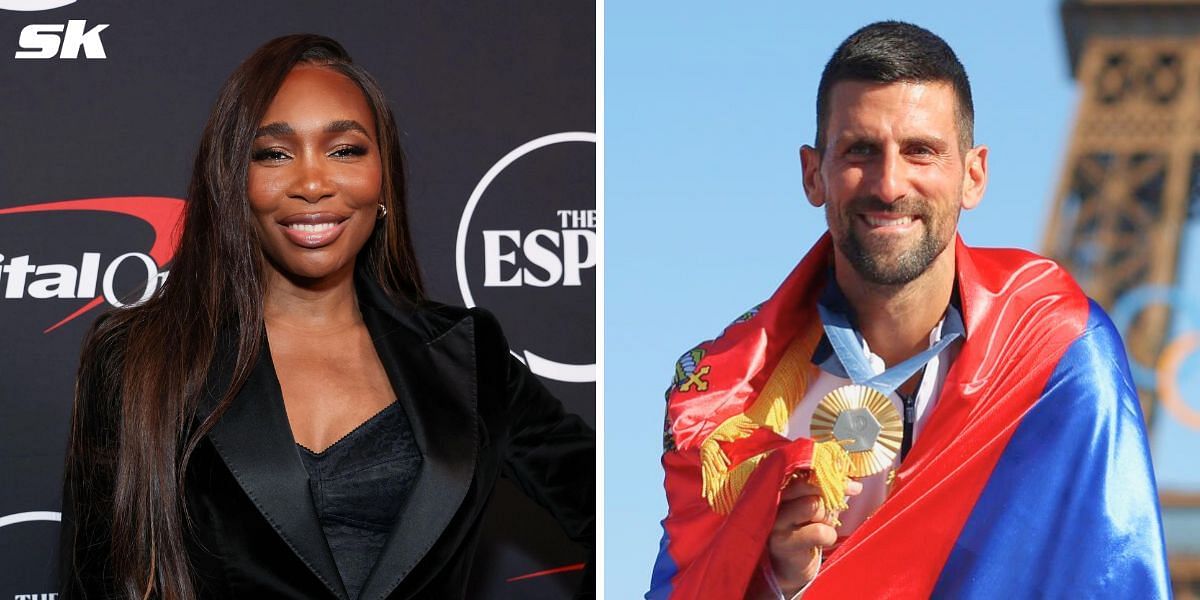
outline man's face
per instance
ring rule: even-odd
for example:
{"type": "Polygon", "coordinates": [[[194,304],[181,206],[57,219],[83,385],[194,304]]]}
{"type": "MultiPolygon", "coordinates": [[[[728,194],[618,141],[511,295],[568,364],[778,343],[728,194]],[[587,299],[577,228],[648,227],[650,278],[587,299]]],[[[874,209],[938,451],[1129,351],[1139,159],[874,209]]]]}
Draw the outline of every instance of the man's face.
{"type": "Polygon", "coordinates": [[[955,109],[957,97],[949,83],[878,83],[842,80],[832,87],[825,149],[802,148],[806,190],[813,205],[825,206],[828,225],[837,253],[868,283],[893,286],[906,284],[925,272],[948,249],[956,233],[959,211],[977,205],[986,182],[986,148],[961,149],[955,109]]]}

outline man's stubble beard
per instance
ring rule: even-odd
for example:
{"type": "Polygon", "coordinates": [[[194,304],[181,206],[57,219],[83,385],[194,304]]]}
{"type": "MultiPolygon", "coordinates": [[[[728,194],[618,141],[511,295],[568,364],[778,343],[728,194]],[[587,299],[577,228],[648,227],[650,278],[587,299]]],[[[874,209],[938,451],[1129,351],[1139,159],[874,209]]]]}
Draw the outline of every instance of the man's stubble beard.
{"type": "MultiPolygon", "coordinates": [[[[927,271],[936,259],[946,248],[952,239],[957,223],[957,213],[949,211],[943,215],[936,214],[926,199],[913,199],[889,205],[874,197],[854,199],[843,213],[843,229],[835,239],[838,249],[861,277],[869,283],[884,286],[900,286],[911,282],[927,271]],[[886,212],[915,215],[921,220],[922,234],[915,245],[903,250],[891,261],[891,247],[873,245],[861,237],[855,225],[856,215],[862,212],[886,212]]],[[[832,230],[835,224],[829,219],[831,207],[827,204],[827,222],[832,230]]]]}

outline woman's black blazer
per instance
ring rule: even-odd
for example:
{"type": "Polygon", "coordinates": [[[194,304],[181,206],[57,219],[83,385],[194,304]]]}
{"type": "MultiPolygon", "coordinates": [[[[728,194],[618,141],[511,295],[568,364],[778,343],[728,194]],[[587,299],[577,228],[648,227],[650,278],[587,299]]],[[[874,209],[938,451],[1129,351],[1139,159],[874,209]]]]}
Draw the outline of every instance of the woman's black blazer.
{"type": "MultiPolygon", "coordinates": [[[[361,599],[463,598],[485,508],[499,474],[511,478],[524,492],[552,513],[569,536],[594,552],[595,472],[594,432],[576,416],[564,413],[561,405],[520,362],[512,358],[496,320],[485,311],[434,305],[396,305],[375,285],[360,277],[357,283],[360,308],[390,382],[410,420],[423,460],[414,487],[362,592],[361,599]]],[[[186,541],[201,598],[347,598],[312,504],[307,474],[295,447],[269,351],[265,345],[259,360],[233,403],[194,452],[186,476],[186,502],[193,525],[186,541]]],[[[63,591],[70,597],[107,597],[113,590],[108,570],[108,505],[111,501],[111,457],[97,456],[90,469],[69,470],[63,512],[63,591]]],[[[83,431],[109,438],[117,426],[110,390],[81,390],[83,431]]],[[[233,356],[227,344],[211,370],[206,398],[219,398],[230,378],[233,356]]],[[[587,597],[595,592],[590,562],[580,595],[587,597]]],[[[214,408],[211,404],[201,407],[202,417],[214,408]]]]}

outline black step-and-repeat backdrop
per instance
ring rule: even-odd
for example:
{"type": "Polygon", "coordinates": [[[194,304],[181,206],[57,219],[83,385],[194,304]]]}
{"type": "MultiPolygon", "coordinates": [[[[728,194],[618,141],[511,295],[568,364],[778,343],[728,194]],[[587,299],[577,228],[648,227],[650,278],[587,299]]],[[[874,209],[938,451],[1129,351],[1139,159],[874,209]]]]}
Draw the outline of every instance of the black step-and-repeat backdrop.
{"type": "MultiPolygon", "coordinates": [[[[294,0],[287,2],[116,0],[0,0],[0,599],[54,599],[61,469],[79,344],[88,326],[103,310],[147,296],[169,275],[173,235],[201,130],[219,86],[240,61],[268,39],[288,33],[313,32],[332,36],[381,81],[399,121],[409,167],[411,220],[418,253],[432,298],[443,302],[485,306],[499,316],[514,350],[572,410],[595,424],[595,265],[597,259],[595,197],[595,4],[522,0],[495,2],[294,0]]],[[[541,510],[505,483],[497,492],[473,576],[472,598],[562,598],[573,592],[585,557],[541,510]]]]}

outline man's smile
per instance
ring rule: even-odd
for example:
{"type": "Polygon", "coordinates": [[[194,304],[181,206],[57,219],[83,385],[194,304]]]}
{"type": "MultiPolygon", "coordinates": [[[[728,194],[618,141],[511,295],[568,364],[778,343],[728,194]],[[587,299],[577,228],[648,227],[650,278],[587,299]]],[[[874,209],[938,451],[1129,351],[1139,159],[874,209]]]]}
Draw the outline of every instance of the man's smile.
{"type": "Polygon", "coordinates": [[[865,224],[870,231],[884,233],[904,233],[912,230],[921,219],[918,215],[906,214],[874,212],[870,213],[860,213],[858,216],[861,223],[865,224]]]}

